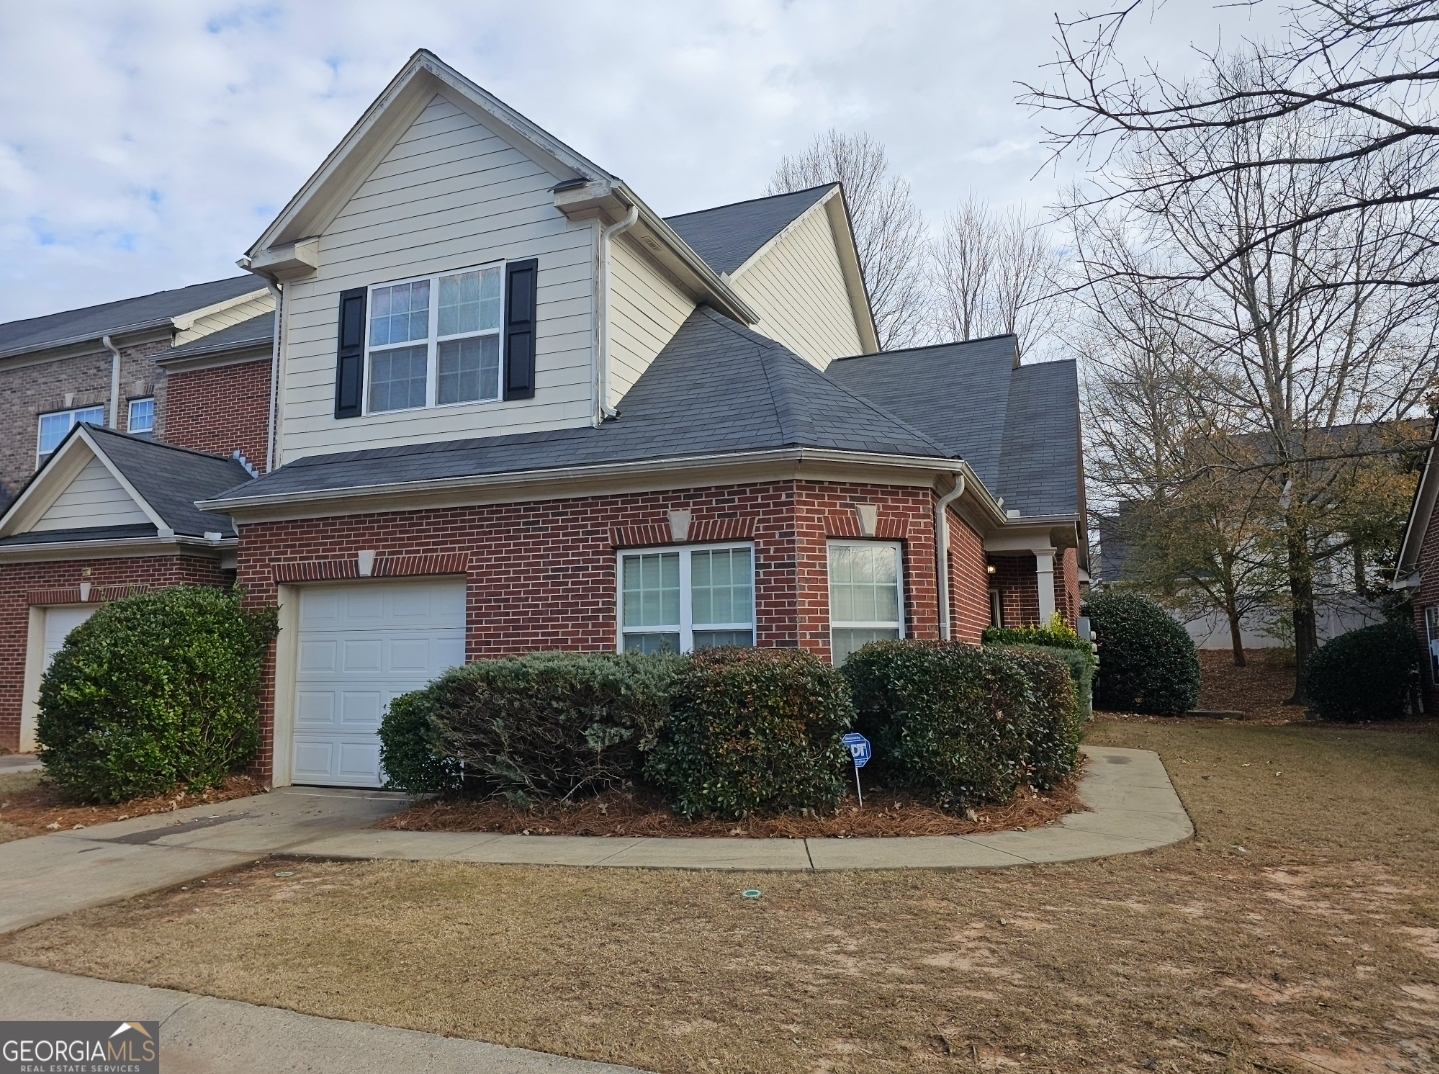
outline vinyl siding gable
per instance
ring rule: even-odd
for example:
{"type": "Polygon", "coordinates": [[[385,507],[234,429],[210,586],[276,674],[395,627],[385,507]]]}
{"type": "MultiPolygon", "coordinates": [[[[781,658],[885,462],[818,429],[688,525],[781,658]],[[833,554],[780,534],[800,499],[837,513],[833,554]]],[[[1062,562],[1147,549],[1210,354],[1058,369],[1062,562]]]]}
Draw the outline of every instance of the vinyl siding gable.
{"type": "Polygon", "coordinates": [[[174,336],[173,345],[180,346],[203,338],[221,330],[273,311],[274,299],[270,294],[266,293],[248,300],[205,315],[195,320],[194,324],[174,336]]]}
{"type": "Polygon", "coordinates": [[[320,267],[314,277],[287,286],[280,446],[281,461],[330,452],[585,425],[592,412],[594,241],[593,223],[568,221],[554,206],[552,190],[557,178],[441,93],[434,97],[319,237],[320,267]],[[539,259],[535,397],[383,413],[342,420],[333,418],[338,297],[344,290],[527,257],[539,259]]]}
{"type": "Polygon", "coordinates": [[[823,202],[802,216],[767,249],[763,250],[731,277],[731,285],[762,317],[755,330],[781,343],[822,370],[834,359],[861,353],[863,349],[839,257],[834,234],[823,202]]]}
{"type": "Polygon", "coordinates": [[[610,404],[615,406],[673,336],[695,308],[696,302],[665,275],[624,235],[612,240],[610,254],[610,321],[609,334],[610,404]]]}
{"type": "Polygon", "coordinates": [[[33,532],[39,532],[94,527],[145,524],[151,520],[98,457],[92,457],[88,463],[29,529],[33,532]]]}

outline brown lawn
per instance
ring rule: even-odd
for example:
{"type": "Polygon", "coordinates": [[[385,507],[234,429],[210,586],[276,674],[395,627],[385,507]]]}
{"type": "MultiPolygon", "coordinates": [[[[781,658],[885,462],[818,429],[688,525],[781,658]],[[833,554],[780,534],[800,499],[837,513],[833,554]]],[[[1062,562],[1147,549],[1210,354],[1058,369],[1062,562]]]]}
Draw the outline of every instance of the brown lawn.
{"type": "Polygon", "coordinates": [[[995,871],[736,874],[384,862],[348,864],[270,861],[170,892],[60,918],[0,940],[0,959],[674,1072],[1065,1071],[1403,1071],[1432,1069],[1439,1052],[1439,740],[1433,730],[1110,721],[1093,726],[1090,742],[1158,749],[1197,825],[1196,840],[1154,852],[1083,863],[995,871]]]}

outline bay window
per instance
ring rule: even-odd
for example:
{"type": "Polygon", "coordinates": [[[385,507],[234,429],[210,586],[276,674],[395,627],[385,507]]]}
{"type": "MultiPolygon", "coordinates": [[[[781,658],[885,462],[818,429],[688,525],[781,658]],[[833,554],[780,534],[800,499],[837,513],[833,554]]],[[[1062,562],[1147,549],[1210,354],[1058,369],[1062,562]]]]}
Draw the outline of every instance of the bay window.
{"type": "Polygon", "coordinates": [[[502,266],[494,265],[369,288],[367,345],[368,383],[366,413],[375,413],[500,399],[500,351],[502,266]]]}
{"type": "Polygon", "coordinates": [[[900,546],[896,543],[868,541],[830,541],[828,549],[832,662],[838,666],[853,652],[869,641],[903,638],[903,596],[900,546]]]}
{"type": "Polygon", "coordinates": [[[699,648],[729,645],[754,646],[754,609],[753,548],[747,544],[738,545],[682,547],[620,553],[619,562],[619,617],[621,650],[647,652],[667,651],[686,652],[699,648]]]}

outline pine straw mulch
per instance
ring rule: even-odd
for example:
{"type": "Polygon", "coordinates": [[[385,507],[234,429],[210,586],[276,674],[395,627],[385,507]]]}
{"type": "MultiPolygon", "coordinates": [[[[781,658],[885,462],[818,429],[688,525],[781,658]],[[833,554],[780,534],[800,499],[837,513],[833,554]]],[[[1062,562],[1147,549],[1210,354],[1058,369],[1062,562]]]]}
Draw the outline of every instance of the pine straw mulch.
{"type": "Polygon", "coordinates": [[[946,812],[903,793],[878,788],[866,792],[862,810],[850,795],[834,811],[807,815],[751,816],[739,820],[685,819],[674,814],[662,801],[648,795],[617,791],[572,803],[548,803],[525,809],[512,806],[502,799],[422,801],[375,824],[379,828],[431,832],[496,832],[508,834],[577,836],[802,838],[845,837],[901,837],[974,834],[1042,827],[1069,813],[1087,811],[1077,794],[1081,768],[1047,795],[1024,790],[1010,803],[981,807],[971,818],[946,812]]]}
{"type": "Polygon", "coordinates": [[[27,785],[13,786],[21,781],[19,776],[6,777],[9,788],[0,783],[0,842],[62,830],[72,830],[135,817],[174,811],[186,807],[226,801],[262,793],[261,784],[247,775],[230,775],[219,788],[193,792],[181,788],[172,793],[115,804],[91,804],[79,803],[68,797],[56,786],[41,779],[27,785]]]}

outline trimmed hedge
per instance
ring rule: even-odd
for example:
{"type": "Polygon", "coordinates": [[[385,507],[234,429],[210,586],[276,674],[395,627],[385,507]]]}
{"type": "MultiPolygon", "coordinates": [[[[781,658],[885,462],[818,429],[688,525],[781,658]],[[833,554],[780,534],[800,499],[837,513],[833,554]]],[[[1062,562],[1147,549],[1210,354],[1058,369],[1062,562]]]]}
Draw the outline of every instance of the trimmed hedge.
{"type": "Polygon", "coordinates": [[[682,661],[667,655],[547,652],[471,663],[448,671],[388,714],[395,769],[386,768],[394,784],[413,793],[453,788],[446,780],[454,769],[431,768],[423,756],[426,751],[462,765],[469,790],[501,794],[515,804],[526,805],[532,797],[563,799],[631,784],[640,776],[643,753],[651,748],[665,723],[667,686],[682,661]]]}
{"type": "Polygon", "coordinates": [[[49,778],[73,795],[89,801],[116,802],[164,793],[183,783],[192,788],[212,787],[253,758],[259,743],[258,698],[264,654],[277,629],[275,609],[245,610],[240,591],[208,587],[179,587],[133,596],[108,604],[72,631],[42,679],[37,733],[39,754],[49,778]]]}
{"type": "Polygon", "coordinates": [[[1092,715],[1092,694],[1093,680],[1097,666],[1092,648],[1087,643],[1085,649],[1036,644],[1032,645],[1006,645],[1001,647],[1010,651],[1029,651],[1038,652],[1058,660],[1067,667],[1071,680],[1075,702],[1075,718],[1081,723],[1088,721],[1092,715]]]}
{"type": "Polygon", "coordinates": [[[844,665],[843,673],[851,685],[860,730],[875,743],[877,769],[891,785],[907,787],[950,809],[1009,799],[1023,783],[1045,790],[1074,768],[1078,741],[1074,694],[1068,670],[1057,658],[1038,650],[1018,651],[925,641],[883,641],[862,646],[844,665]]]}
{"type": "Polygon", "coordinates": [[[736,818],[752,812],[833,807],[845,793],[849,752],[839,740],[853,723],[853,710],[844,677],[823,660],[797,649],[718,648],[699,651],[684,659],[671,685],[669,722],[645,766],[647,779],[669,792],[675,812],[687,816],[703,815],[736,818]]]}
{"type": "Polygon", "coordinates": [[[1200,668],[1194,645],[1186,630],[1156,602],[1135,593],[1106,593],[1089,598],[1086,609],[1097,637],[1099,666],[1094,686],[1094,703],[1103,709],[1166,715],[1179,715],[1195,706],[1200,692],[1200,668]]]}
{"type": "Polygon", "coordinates": [[[1092,654],[1092,643],[1086,639],[1081,639],[1061,621],[1047,627],[1030,626],[1014,628],[986,627],[982,633],[982,645],[1035,645],[1079,651],[1092,654]]]}
{"type": "Polygon", "coordinates": [[[1400,719],[1405,715],[1422,658],[1418,635],[1409,623],[1395,620],[1361,628],[1331,639],[1312,654],[1306,665],[1305,688],[1314,711],[1323,719],[1353,721],[1400,719]]]}
{"type": "Polygon", "coordinates": [[[379,727],[381,765],[386,777],[385,789],[402,790],[414,796],[458,792],[462,787],[463,769],[458,761],[444,755],[439,736],[439,729],[432,719],[434,692],[428,687],[393,698],[379,727]]]}

